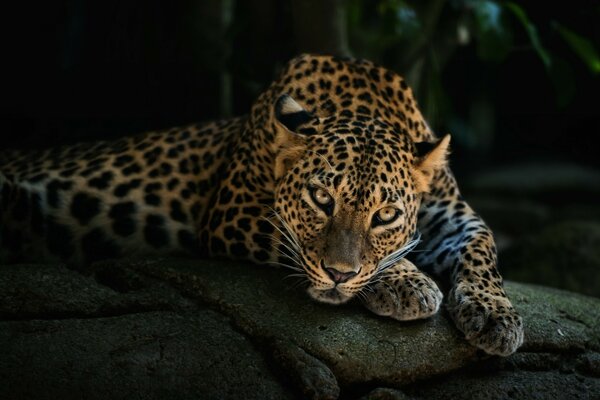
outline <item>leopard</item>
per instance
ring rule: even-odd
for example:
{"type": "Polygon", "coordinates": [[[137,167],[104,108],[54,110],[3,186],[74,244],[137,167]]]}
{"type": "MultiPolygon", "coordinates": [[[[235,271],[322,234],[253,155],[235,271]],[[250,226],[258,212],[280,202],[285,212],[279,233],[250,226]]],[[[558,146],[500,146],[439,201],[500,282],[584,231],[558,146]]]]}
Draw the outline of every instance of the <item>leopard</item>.
{"type": "Polygon", "coordinates": [[[405,79],[393,71],[367,60],[304,53],[288,62],[277,77],[255,100],[248,115],[141,134],[110,141],[97,141],[33,151],[7,150],[0,153],[0,259],[3,263],[46,260],[85,264],[110,258],[180,254],[195,257],[224,257],[290,268],[307,283],[309,298],[337,306],[355,299],[375,314],[401,321],[431,318],[443,306],[468,342],[490,355],[509,356],[523,343],[524,322],[505,292],[492,231],[463,198],[449,165],[450,134],[438,137],[426,122],[405,79]],[[438,282],[443,279],[447,286],[445,298],[438,282]]]}

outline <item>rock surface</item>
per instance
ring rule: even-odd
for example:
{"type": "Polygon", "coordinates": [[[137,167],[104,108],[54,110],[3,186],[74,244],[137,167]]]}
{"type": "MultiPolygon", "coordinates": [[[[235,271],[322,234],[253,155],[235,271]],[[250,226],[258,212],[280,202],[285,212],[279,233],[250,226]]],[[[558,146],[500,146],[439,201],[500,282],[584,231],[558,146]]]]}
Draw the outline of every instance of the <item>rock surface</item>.
{"type": "Polygon", "coordinates": [[[528,235],[501,253],[500,258],[500,265],[505,277],[524,282],[537,283],[570,290],[589,295],[600,297],[600,223],[587,221],[571,221],[549,225],[538,233],[528,235]]]}
{"type": "Polygon", "coordinates": [[[401,323],[371,315],[358,304],[334,307],[315,303],[280,270],[225,261],[168,260],[104,263],[84,275],[61,266],[19,265],[0,267],[0,345],[4,352],[0,360],[0,399],[36,398],[139,398],[268,399],[303,398],[320,399],[353,398],[381,399],[430,398],[600,398],[600,300],[563,291],[510,282],[506,288],[525,321],[526,339],[520,351],[507,358],[488,357],[468,345],[443,311],[427,321],[401,323]]]}

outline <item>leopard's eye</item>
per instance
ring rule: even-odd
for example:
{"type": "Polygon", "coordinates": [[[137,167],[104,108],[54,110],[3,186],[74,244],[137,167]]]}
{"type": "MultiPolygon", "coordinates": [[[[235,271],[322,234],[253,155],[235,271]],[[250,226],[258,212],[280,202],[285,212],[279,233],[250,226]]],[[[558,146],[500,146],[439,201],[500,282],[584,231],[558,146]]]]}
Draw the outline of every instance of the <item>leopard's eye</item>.
{"type": "Polygon", "coordinates": [[[373,217],[372,223],[372,227],[389,224],[396,220],[401,214],[400,210],[394,207],[389,206],[381,209],[376,212],[373,217]]]}
{"type": "Polygon", "coordinates": [[[316,202],[320,205],[327,205],[332,202],[332,199],[330,195],[324,190],[320,188],[315,188],[312,193],[313,193],[313,197],[316,202]]]}
{"type": "Polygon", "coordinates": [[[323,189],[318,187],[310,187],[310,193],[311,197],[317,206],[323,210],[328,216],[332,215],[333,211],[334,202],[332,196],[323,189]]]}

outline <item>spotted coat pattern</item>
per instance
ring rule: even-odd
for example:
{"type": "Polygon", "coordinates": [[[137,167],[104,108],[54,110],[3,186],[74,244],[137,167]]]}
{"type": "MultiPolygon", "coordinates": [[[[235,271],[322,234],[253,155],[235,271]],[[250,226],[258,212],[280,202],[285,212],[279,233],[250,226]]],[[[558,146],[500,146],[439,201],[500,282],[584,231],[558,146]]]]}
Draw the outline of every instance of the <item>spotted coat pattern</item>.
{"type": "Polygon", "coordinates": [[[259,97],[246,117],[149,133],[113,142],[100,142],[27,153],[12,151],[0,152],[0,261],[53,259],[77,263],[124,256],[180,253],[201,256],[223,256],[289,267],[308,283],[308,295],[319,301],[337,305],[357,297],[373,312],[400,320],[425,318],[439,311],[443,295],[429,274],[449,276],[448,311],[469,342],[491,354],[509,355],[516,350],[523,340],[523,323],[507,297],[498,270],[494,238],[487,226],[462,198],[447,162],[450,137],[437,138],[426,124],[405,81],[395,73],[367,61],[304,54],[289,62],[277,80],[259,97]]]}

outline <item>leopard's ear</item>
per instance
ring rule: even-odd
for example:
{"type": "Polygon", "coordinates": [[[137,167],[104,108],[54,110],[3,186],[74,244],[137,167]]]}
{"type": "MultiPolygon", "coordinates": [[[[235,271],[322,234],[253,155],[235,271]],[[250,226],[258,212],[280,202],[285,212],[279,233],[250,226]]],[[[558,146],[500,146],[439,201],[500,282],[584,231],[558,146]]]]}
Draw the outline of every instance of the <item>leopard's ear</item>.
{"type": "Polygon", "coordinates": [[[448,133],[440,140],[436,142],[427,142],[415,143],[415,158],[413,171],[416,187],[419,192],[428,192],[430,189],[431,182],[436,172],[446,167],[448,161],[447,158],[449,151],[450,136],[448,133]]]}
{"type": "Polygon", "coordinates": [[[274,107],[274,114],[276,122],[289,131],[293,133],[303,133],[298,131],[301,126],[315,120],[317,117],[306,110],[299,104],[288,94],[283,94],[276,100],[274,107]]]}
{"type": "Polygon", "coordinates": [[[283,176],[292,164],[300,158],[306,149],[305,140],[306,136],[316,133],[315,124],[318,120],[316,116],[306,110],[299,104],[289,94],[283,94],[277,100],[274,105],[273,113],[275,122],[274,125],[275,134],[273,146],[273,151],[275,155],[275,178],[278,179],[283,176]]]}

